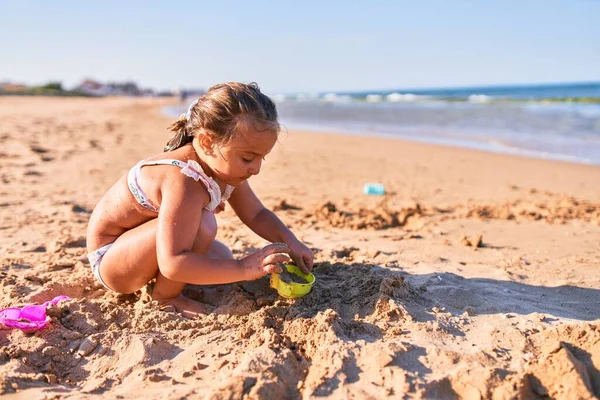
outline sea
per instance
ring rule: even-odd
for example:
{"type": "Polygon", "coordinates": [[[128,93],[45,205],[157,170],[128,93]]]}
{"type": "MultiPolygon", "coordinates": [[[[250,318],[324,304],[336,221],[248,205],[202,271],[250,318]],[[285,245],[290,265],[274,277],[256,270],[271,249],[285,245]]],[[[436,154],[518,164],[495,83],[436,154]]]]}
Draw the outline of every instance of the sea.
{"type": "MultiPolygon", "coordinates": [[[[268,94],[275,100],[284,130],[310,130],[322,132],[385,137],[539,158],[600,165],[600,82],[587,83],[427,89],[396,89],[353,92],[289,93],[268,94]]],[[[181,105],[166,107],[164,112],[171,116],[179,116],[187,107],[185,101],[181,105]]]]}

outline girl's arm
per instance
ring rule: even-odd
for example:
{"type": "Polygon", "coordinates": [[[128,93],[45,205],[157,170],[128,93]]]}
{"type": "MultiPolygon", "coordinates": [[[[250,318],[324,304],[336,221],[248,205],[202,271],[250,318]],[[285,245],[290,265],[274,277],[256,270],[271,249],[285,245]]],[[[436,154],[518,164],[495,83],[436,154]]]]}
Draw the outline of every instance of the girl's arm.
{"type": "Polygon", "coordinates": [[[296,264],[307,273],[312,269],[314,256],[311,250],[296,238],[296,237],[275,214],[264,206],[255,194],[246,180],[234,190],[229,200],[230,204],[240,220],[259,236],[271,242],[281,242],[287,244],[290,249],[290,255],[296,264]]]}
{"type": "Polygon", "coordinates": [[[209,193],[205,190],[198,190],[198,183],[189,178],[179,179],[179,175],[170,179],[166,179],[162,189],[162,197],[158,219],[156,239],[157,256],[160,272],[167,278],[175,281],[196,284],[217,284],[256,279],[277,269],[277,263],[288,258],[286,254],[289,250],[284,246],[268,246],[241,260],[225,259],[213,259],[193,252],[192,248],[199,230],[202,217],[203,209],[209,202],[209,193]]]}

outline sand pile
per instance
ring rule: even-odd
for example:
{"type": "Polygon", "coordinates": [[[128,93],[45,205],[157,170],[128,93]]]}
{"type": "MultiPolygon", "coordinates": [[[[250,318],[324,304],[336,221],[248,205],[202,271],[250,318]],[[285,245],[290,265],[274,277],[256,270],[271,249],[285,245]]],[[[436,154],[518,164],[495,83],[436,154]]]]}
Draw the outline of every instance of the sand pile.
{"type": "Polygon", "coordinates": [[[372,209],[360,207],[354,210],[341,210],[334,204],[330,202],[317,207],[312,213],[306,213],[302,220],[309,225],[324,225],[355,230],[367,229],[368,230],[379,230],[405,226],[410,218],[417,218],[424,214],[420,205],[416,203],[415,207],[404,208],[400,210],[390,210],[385,205],[372,209]]]}
{"type": "MultiPolygon", "coordinates": [[[[595,367],[600,360],[600,325],[596,324],[553,329],[539,317],[534,323],[527,318],[512,317],[516,329],[507,329],[506,323],[488,325],[490,337],[508,336],[487,348],[459,351],[457,346],[470,331],[484,325],[458,307],[435,305],[441,297],[428,290],[428,281],[416,287],[402,274],[374,265],[322,262],[314,269],[318,279],[312,294],[302,299],[288,300],[278,298],[269,287],[266,279],[249,283],[188,289],[188,296],[207,303],[212,313],[195,321],[185,320],[171,310],[161,310],[138,294],[129,296],[104,295],[98,300],[75,299],[50,310],[52,326],[31,336],[14,330],[6,337],[11,339],[0,351],[0,390],[5,394],[24,389],[65,385],[82,393],[104,393],[125,394],[129,386],[143,384],[139,397],[152,396],[167,385],[174,394],[201,394],[205,398],[258,397],[299,398],[304,395],[320,396],[336,394],[342,384],[348,389],[376,397],[396,396],[406,389],[419,397],[467,397],[478,394],[481,398],[545,395],[561,398],[592,398],[600,381],[600,374],[595,367]],[[422,342],[438,341],[436,348],[422,342]]],[[[463,304],[477,304],[474,297],[463,294],[463,304]]]]}
{"type": "Polygon", "coordinates": [[[424,206],[418,203],[411,207],[391,207],[387,200],[383,200],[379,205],[371,207],[341,207],[331,202],[327,202],[316,207],[313,212],[297,213],[302,208],[288,204],[285,199],[276,205],[275,210],[284,212],[289,211],[295,216],[296,223],[313,227],[332,227],[356,230],[381,230],[400,227],[410,230],[418,230],[427,225],[434,225],[443,221],[461,219],[530,221],[541,221],[562,224],[574,220],[590,223],[600,224],[600,203],[582,200],[569,196],[549,193],[543,198],[538,200],[526,199],[519,199],[504,203],[462,204],[442,207],[434,206],[424,206]]]}
{"type": "Polygon", "coordinates": [[[469,208],[464,215],[467,218],[477,218],[486,220],[493,219],[499,219],[523,221],[536,221],[541,220],[550,223],[558,223],[563,224],[568,221],[575,220],[600,224],[600,204],[587,201],[582,201],[570,196],[552,195],[541,201],[535,201],[520,199],[501,205],[476,205],[469,208]]]}
{"type": "MultiPolygon", "coordinates": [[[[219,372],[223,383],[217,388],[211,388],[213,394],[225,397],[241,395],[298,397],[302,389],[316,394],[333,390],[339,379],[344,379],[346,363],[355,363],[354,346],[349,345],[348,340],[376,341],[383,336],[393,336],[400,332],[403,323],[414,320],[402,302],[418,307],[422,292],[414,288],[400,276],[371,266],[322,263],[314,271],[319,277],[313,295],[296,301],[279,299],[268,286],[267,279],[243,284],[188,289],[187,295],[204,302],[212,309],[212,313],[196,321],[185,320],[173,311],[159,309],[151,303],[144,303],[141,295],[123,296],[105,295],[105,301],[71,300],[50,311],[52,327],[29,336],[17,331],[11,332],[11,343],[2,349],[0,358],[4,364],[0,370],[0,386],[5,394],[19,388],[36,387],[37,382],[77,385],[84,392],[94,392],[111,388],[115,384],[136,378],[153,383],[167,381],[173,384],[201,381],[219,372]],[[354,275],[354,279],[343,279],[348,272],[354,275]],[[336,290],[340,283],[349,290],[336,290]],[[356,296],[362,296],[363,302],[355,303],[356,296]],[[330,309],[331,303],[340,305],[330,309]]],[[[378,362],[383,362],[391,356],[383,351],[378,362]]]]}

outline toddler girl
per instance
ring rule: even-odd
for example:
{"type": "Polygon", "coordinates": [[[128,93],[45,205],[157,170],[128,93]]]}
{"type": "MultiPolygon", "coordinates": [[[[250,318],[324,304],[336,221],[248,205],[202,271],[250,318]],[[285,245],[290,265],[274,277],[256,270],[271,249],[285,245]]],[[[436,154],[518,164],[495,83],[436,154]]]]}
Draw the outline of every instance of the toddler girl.
{"type": "Polygon", "coordinates": [[[170,304],[184,316],[192,318],[205,311],[202,304],[181,296],[185,284],[218,284],[257,279],[267,274],[281,272],[281,264],[292,259],[305,273],[313,268],[313,253],[269,210],[265,208],[250,187],[248,179],[260,172],[262,162],[276,144],[279,130],[276,107],[272,100],[261,92],[256,84],[230,82],[212,87],[194,103],[170,128],[175,134],[167,144],[163,153],[143,159],[118,180],[99,201],[90,218],[87,234],[88,258],[95,277],[108,289],[122,293],[135,292],[156,277],[152,298],[162,304],[170,304]],[[223,210],[227,201],[244,224],[271,244],[242,259],[234,260],[231,252],[226,246],[215,239],[217,230],[215,214],[223,210]]]}

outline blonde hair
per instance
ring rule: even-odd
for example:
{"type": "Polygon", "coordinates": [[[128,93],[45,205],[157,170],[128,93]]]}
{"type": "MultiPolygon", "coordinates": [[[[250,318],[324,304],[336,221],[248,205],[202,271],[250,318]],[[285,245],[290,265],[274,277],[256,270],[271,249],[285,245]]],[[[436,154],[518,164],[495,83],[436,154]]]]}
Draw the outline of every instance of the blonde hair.
{"type": "Polygon", "coordinates": [[[279,125],[277,121],[277,112],[275,104],[269,97],[262,93],[256,83],[247,84],[236,82],[229,82],[210,87],[207,92],[198,98],[197,102],[190,107],[187,114],[182,115],[177,121],[167,128],[176,133],[163,148],[165,152],[177,149],[193,141],[200,131],[210,136],[214,143],[221,145],[230,141],[240,123],[259,123],[266,124],[268,130],[279,131],[279,125]]]}

